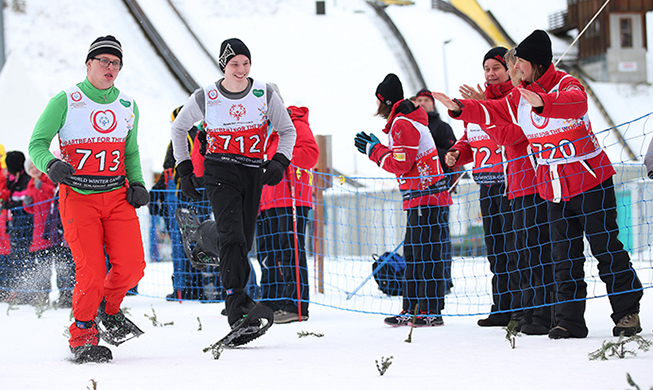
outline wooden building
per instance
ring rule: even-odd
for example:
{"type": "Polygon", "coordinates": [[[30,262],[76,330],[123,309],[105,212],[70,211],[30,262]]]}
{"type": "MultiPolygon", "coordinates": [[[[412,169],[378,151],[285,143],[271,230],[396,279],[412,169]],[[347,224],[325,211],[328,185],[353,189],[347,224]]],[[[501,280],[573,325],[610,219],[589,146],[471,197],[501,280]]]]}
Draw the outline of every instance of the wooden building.
{"type": "MultiPolygon", "coordinates": [[[[611,0],[578,41],[578,64],[589,76],[599,81],[623,82],[638,83],[647,81],[646,62],[647,41],[646,36],[646,12],[653,11],[653,0],[611,0]]],[[[549,21],[549,28],[550,32],[557,35],[566,33],[573,29],[580,33],[603,5],[606,0],[567,0],[567,10],[550,16],[549,21]]]]}

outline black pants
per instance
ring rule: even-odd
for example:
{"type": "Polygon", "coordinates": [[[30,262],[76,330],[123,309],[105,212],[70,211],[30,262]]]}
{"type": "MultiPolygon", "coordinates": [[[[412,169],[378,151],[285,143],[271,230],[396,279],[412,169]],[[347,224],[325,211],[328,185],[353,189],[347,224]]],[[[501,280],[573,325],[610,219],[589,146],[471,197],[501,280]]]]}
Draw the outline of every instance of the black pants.
{"type": "Polygon", "coordinates": [[[293,222],[293,211],[291,206],[281,208],[274,208],[263,211],[259,217],[257,232],[258,257],[261,267],[261,279],[262,297],[265,304],[275,309],[298,313],[297,274],[299,273],[300,286],[301,312],[302,316],[308,314],[309,289],[308,282],[308,272],[305,245],[305,232],[308,220],[309,207],[296,207],[297,225],[297,238],[298,246],[295,245],[295,232],[293,222]],[[299,256],[296,259],[295,247],[299,256]]]}
{"type": "MultiPolygon", "coordinates": [[[[551,242],[549,232],[547,202],[536,194],[513,198],[513,223],[516,236],[516,244],[518,252],[519,286],[521,293],[521,299],[518,303],[520,308],[530,308],[525,311],[526,323],[534,322],[551,328],[552,322],[552,306],[544,306],[553,302],[553,262],[551,254],[551,242]]],[[[519,293],[514,295],[518,297],[519,293]]]]}
{"type": "Polygon", "coordinates": [[[625,315],[639,312],[639,305],[642,295],[642,285],[631,264],[629,256],[618,238],[619,229],[617,223],[616,200],[612,177],[592,189],[576,196],[568,201],[557,203],[550,202],[548,206],[551,229],[552,251],[555,269],[556,294],[555,298],[558,303],[554,309],[556,326],[564,327],[575,337],[585,337],[589,333],[584,318],[586,304],[587,286],[584,280],[584,252],[583,233],[587,236],[592,254],[598,261],[599,276],[606,286],[612,310],[611,317],[616,324],[625,315]]]}
{"type": "Polygon", "coordinates": [[[248,253],[252,245],[255,233],[256,223],[262,188],[261,169],[206,159],[205,165],[204,183],[215,218],[219,242],[220,266],[222,285],[227,295],[225,302],[229,323],[233,324],[245,314],[253,305],[253,301],[245,292],[251,269],[248,258],[248,253]]]}
{"type": "Polygon", "coordinates": [[[414,207],[407,210],[407,227],[404,244],[404,255],[406,264],[405,279],[403,290],[403,309],[414,312],[416,306],[419,302],[419,311],[431,312],[439,315],[444,308],[445,285],[444,264],[443,253],[444,249],[443,244],[445,233],[443,228],[446,223],[444,219],[443,207],[433,206],[414,207]]]}
{"type": "Polygon", "coordinates": [[[482,216],[487,256],[492,274],[492,303],[491,312],[509,319],[512,311],[520,307],[519,284],[519,278],[517,270],[517,254],[515,246],[515,237],[513,227],[513,217],[509,200],[504,194],[506,186],[502,184],[480,185],[480,207],[482,216]]]}

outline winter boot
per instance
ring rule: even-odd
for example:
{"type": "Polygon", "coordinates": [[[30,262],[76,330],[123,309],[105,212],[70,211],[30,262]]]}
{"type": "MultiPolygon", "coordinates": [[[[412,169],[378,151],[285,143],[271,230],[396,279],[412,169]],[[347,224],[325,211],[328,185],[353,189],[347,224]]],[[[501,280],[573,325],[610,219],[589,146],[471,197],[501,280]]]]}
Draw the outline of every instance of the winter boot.
{"type": "Polygon", "coordinates": [[[641,323],[640,322],[638,313],[631,313],[621,318],[617,324],[613,329],[613,336],[617,337],[623,332],[624,336],[630,337],[642,331],[641,323]]]}

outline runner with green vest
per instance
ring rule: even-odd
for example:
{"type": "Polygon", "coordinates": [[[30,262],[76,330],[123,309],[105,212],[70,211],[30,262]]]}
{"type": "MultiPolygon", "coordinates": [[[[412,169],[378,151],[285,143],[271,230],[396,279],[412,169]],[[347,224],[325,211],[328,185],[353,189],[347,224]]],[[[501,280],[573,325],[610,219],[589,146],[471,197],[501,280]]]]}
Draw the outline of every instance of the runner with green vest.
{"type": "Polygon", "coordinates": [[[139,222],[135,209],[148,204],[149,196],[143,182],[137,136],[139,114],[135,101],[113,85],[123,65],[121,44],[115,37],[108,35],[97,39],[91,44],[86,58],[87,78],[77,85],[59,93],[50,100],[35,126],[29,145],[29,154],[36,167],[47,174],[54,183],[60,184],[60,213],[64,228],[64,236],[71,249],[76,264],[76,283],[73,295],[73,314],[76,320],[69,326],[70,334],[69,344],[76,362],[104,362],[112,359],[111,349],[97,345],[101,336],[108,344],[117,345],[143,333],[119,309],[127,291],[136,286],[144,274],[145,261],[139,222]],[[49,149],[52,140],[58,134],[62,159],[57,159],[49,149]],[[107,274],[106,255],[111,263],[111,268],[107,274]]]}

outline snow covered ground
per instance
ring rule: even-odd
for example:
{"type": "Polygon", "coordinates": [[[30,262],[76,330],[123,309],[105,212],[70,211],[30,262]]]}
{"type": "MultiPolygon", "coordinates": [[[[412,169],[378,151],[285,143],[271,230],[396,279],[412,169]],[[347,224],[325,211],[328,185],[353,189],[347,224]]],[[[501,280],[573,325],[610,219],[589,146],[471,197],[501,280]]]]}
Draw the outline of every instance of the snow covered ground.
{"type": "MultiPolygon", "coordinates": [[[[555,341],[542,337],[520,337],[514,350],[509,347],[502,329],[481,329],[474,324],[479,317],[457,316],[465,302],[448,302],[444,328],[414,330],[411,344],[404,343],[409,330],[383,327],[380,316],[346,311],[313,304],[308,323],[273,326],[267,335],[244,349],[226,351],[218,362],[201,351],[228,331],[225,319],[219,315],[222,304],[178,303],[150,297],[128,297],[124,304],[147,334],[113,350],[115,359],[111,364],[78,366],[70,364],[64,331],[70,321],[69,310],[47,311],[38,319],[33,307],[0,305],[0,389],[86,389],[94,379],[98,389],[151,389],[268,387],[274,389],[310,388],[325,389],[422,387],[433,388],[544,389],[558,388],[627,389],[626,372],[643,388],[653,387],[653,352],[639,353],[637,357],[604,362],[588,361],[587,354],[599,348],[603,340],[611,339],[610,309],[607,298],[590,299],[586,316],[591,333],[587,339],[555,341]],[[393,364],[381,378],[373,361],[393,355],[393,364]],[[324,337],[297,338],[298,331],[324,333],[324,337]],[[154,327],[146,316],[155,314],[159,322],[175,324],[154,327]]],[[[224,38],[241,37],[252,50],[252,77],[277,83],[287,104],[308,105],[315,134],[332,134],[335,168],[350,175],[380,175],[384,173],[353,149],[352,135],[361,130],[381,132],[382,120],[372,117],[375,109],[374,89],[388,71],[405,77],[381,36],[379,22],[363,1],[327,1],[327,16],[314,16],[315,2],[302,0],[209,1],[173,0],[213,52],[224,38]]],[[[0,114],[4,118],[0,141],[8,149],[26,150],[31,128],[49,97],[84,78],[85,70],[83,62],[89,43],[99,35],[114,34],[123,42],[125,66],[116,85],[135,98],[141,111],[139,140],[145,169],[159,170],[169,140],[169,118],[171,110],[184,102],[188,95],[172,77],[121,1],[95,2],[92,7],[80,0],[31,0],[26,3],[26,14],[4,9],[9,72],[0,74],[0,88],[11,93],[0,95],[0,114]]],[[[430,0],[419,0],[415,7],[392,8],[388,11],[407,38],[431,89],[456,91],[459,84],[482,82],[481,57],[489,46],[455,17],[429,9],[430,0]],[[454,38],[446,47],[448,84],[444,84],[443,40],[454,38]]],[[[544,15],[565,7],[562,0],[538,4],[537,17],[522,22],[523,1],[483,1],[481,5],[492,10],[515,40],[521,40],[535,28],[546,28],[544,15]]],[[[641,86],[644,91],[633,94],[628,88],[617,86],[601,94],[604,104],[630,120],[651,111],[650,86],[641,86]]],[[[652,341],[653,297],[648,289],[642,302],[643,336],[652,341]]]]}

